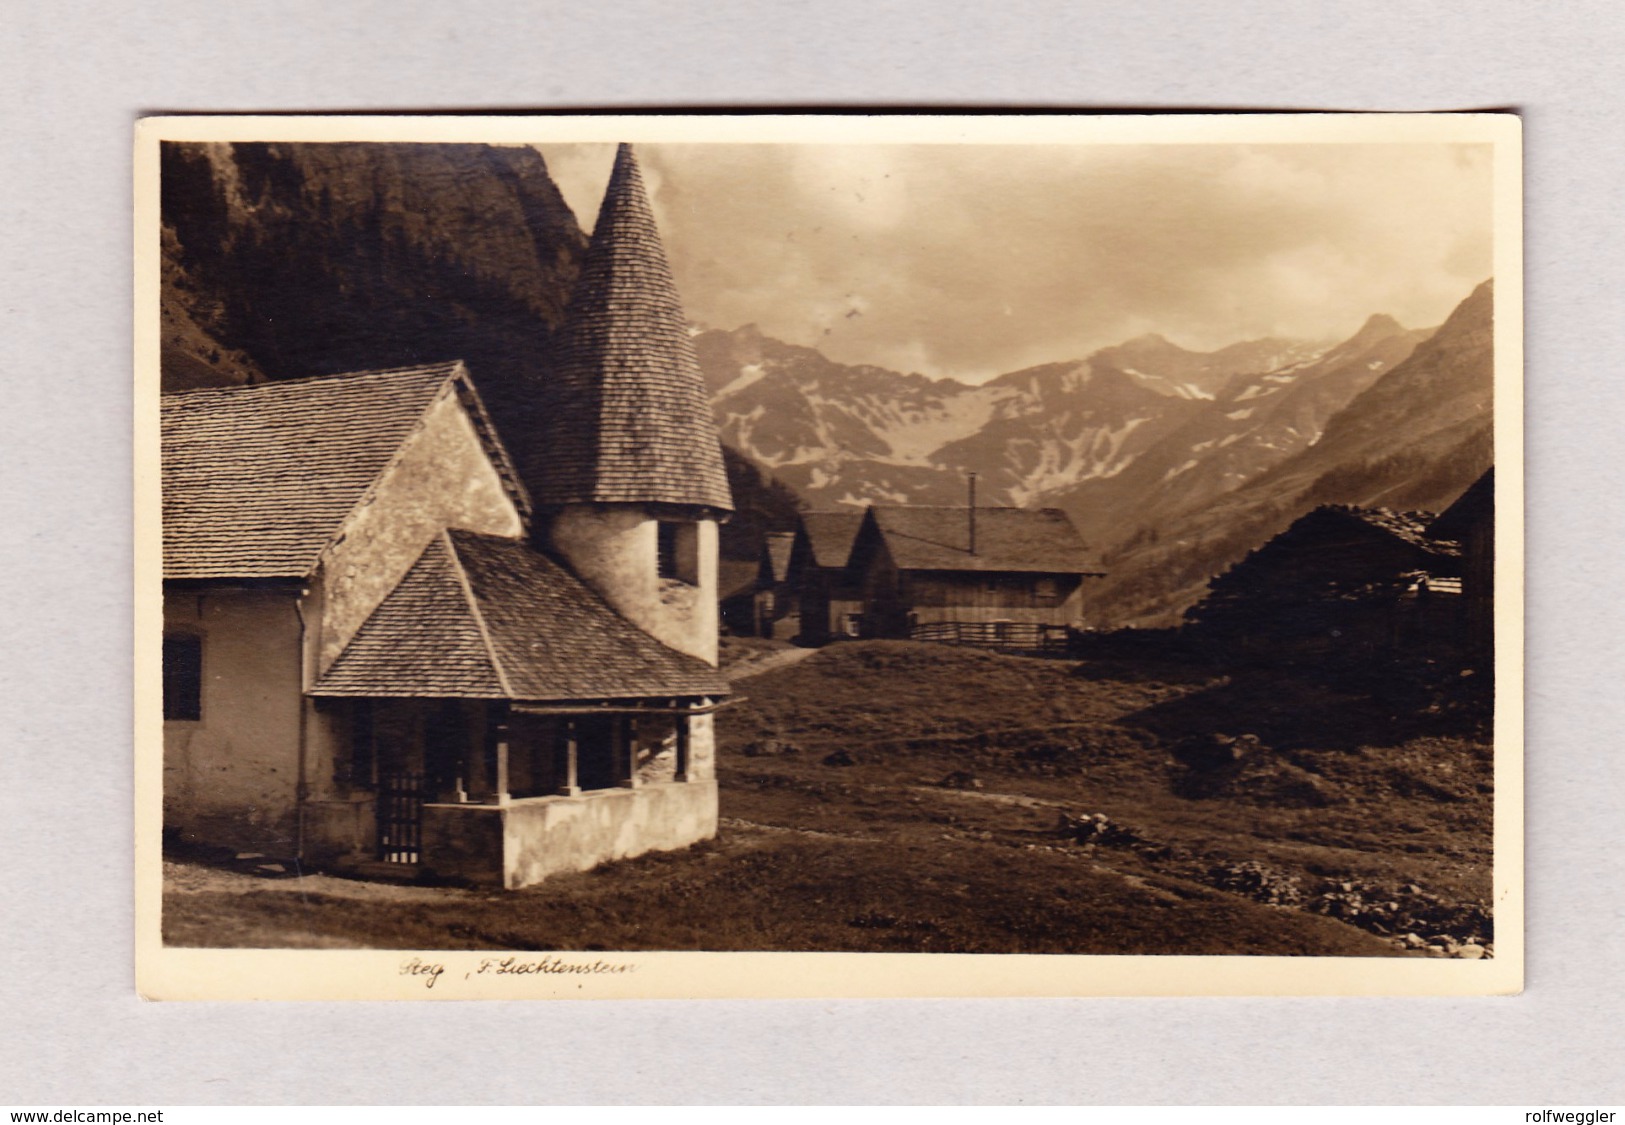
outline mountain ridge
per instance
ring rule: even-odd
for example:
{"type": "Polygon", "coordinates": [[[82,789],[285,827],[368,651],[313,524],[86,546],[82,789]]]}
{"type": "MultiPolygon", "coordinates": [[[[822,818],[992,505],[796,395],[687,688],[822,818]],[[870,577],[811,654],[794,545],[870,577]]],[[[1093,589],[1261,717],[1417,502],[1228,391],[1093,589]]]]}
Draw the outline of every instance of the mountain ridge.
{"type": "Polygon", "coordinates": [[[953,477],[977,471],[994,499],[1021,505],[1083,480],[1116,475],[1146,446],[1189,417],[1195,403],[1212,402],[1233,381],[1284,360],[1309,361],[1324,347],[1272,338],[1235,344],[1211,353],[1190,352],[1158,336],[1145,336],[1086,357],[1031,366],[975,384],[832,361],[813,348],[777,341],[749,325],[731,331],[703,330],[694,339],[723,440],[802,491],[813,505],[953,502],[961,486],[953,477]]]}

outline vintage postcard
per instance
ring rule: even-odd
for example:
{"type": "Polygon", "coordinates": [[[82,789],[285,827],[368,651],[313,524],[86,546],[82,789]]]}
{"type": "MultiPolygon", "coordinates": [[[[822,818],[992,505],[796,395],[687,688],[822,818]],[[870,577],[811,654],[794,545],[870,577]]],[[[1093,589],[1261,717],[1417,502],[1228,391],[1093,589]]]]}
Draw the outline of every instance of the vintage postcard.
{"type": "Polygon", "coordinates": [[[1522,987],[1522,574],[1520,125],[1506,113],[1146,116],[184,117],[143,120],[136,133],[137,985],[152,999],[1511,993],[1522,987]]]}

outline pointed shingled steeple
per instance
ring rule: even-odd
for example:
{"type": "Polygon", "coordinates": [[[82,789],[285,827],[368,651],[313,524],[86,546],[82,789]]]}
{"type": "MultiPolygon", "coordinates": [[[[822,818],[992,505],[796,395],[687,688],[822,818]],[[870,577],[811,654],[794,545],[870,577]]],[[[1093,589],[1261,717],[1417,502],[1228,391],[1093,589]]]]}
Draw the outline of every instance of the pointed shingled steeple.
{"type": "Polygon", "coordinates": [[[716,428],[684,316],[631,145],[620,147],[569,309],[550,376],[540,391],[536,441],[527,481],[538,506],[589,503],[660,503],[732,511],[732,504],[716,428]]]}

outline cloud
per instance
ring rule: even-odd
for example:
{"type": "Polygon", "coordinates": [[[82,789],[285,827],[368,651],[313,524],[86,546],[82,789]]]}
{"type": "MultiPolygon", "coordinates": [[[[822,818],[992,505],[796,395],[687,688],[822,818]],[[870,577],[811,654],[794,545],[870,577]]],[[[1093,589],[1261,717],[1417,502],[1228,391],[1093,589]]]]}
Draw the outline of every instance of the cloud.
{"type": "MultiPolygon", "coordinates": [[[[1371,314],[1384,311],[1410,326],[1436,325],[1491,269],[1490,167],[1487,147],[1440,145],[1224,145],[1024,146],[646,145],[638,150],[688,315],[707,326],[730,328],[749,322],[787,341],[818,347],[836,360],[979,380],[1029,364],[1072,358],[1151,330],[1198,350],[1265,335],[1328,339],[1349,335],[1371,314]]],[[[539,146],[567,199],[589,227],[613,156],[613,146],[539,146]]]]}

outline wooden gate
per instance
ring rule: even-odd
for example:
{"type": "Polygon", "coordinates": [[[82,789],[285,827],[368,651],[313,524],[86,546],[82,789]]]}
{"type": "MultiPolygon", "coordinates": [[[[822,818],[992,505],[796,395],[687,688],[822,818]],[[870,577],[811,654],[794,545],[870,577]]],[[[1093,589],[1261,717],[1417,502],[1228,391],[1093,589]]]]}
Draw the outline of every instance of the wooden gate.
{"type": "Polygon", "coordinates": [[[425,797],[425,779],[423,773],[403,772],[388,772],[380,774],[376,816],[379,859],[386,863],[415,864],[420,860],[421,836],[421,812],[425,797]]]}

